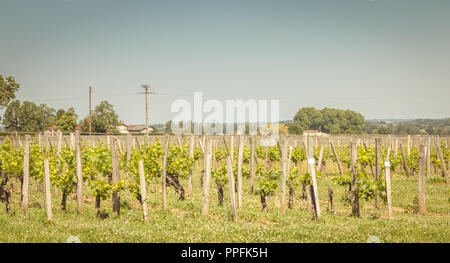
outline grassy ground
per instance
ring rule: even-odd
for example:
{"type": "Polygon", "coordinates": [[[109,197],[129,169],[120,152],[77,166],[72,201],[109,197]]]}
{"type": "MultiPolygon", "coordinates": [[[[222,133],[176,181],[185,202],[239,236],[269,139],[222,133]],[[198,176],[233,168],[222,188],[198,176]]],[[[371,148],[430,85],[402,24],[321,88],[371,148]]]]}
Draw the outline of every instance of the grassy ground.
{"type": "MultiPolygon", "coordinates": [[[[53,222],[47,222],[43,204],[43,194],[36,191],[35,182],[32,188],[33,192],[31,196],[29,214],[24,216],[20,208],[20,195],[16,192],[13,196],[12,210],[10,215],[5,214],[3,205],[0,211],[0,242],[65,242],[69,236],[78,236],[82,242],[365,242],[369,236],[376,236],[383,242],[450,242],[450,202],[449,188],[443,179],[437,176],[428,178],[426,182],[427,205],[428,215],[419,215],[415,213],[415,201],[417,194],[417,177],[407,178],[401,175],[393,175],[393,192],[394,220],[386,220],[386,209],[383,203],[379,211],[373,208],[373,201],[361,201],[361,218],[350,217],[351,208],[343,199],[345,191],[344,187],[333,185],[330,175],[322,177],[319,182],[319,195],[321,200],[322,216],[319,220],[313,222],[311,213],[306,210],[306,202],[300,198],[300,190],[297,190],[293,209],[288,209],[286,215],[280,215],[279,196],[274,196],[269,199],[267,212],[262,212],[258,196],[249,194],[248,180],[245,180],[243,206],[238,212],[239,219],[237,223],[231,221],[228,189],[225,189],[225,201],[223,207],[218,206],[216,186],[211,182],[210,213],[209,217],[201,217],[201,193],[198,171],[194,177],[194,193],[184,201],[178,201],[172,187],[168,192],[168,210],[162,209],[160,184],[154,183],[149,188],[149,202],[150,218],[148,222],[142,222],[142,211],[139,203],[126,193],[122,193],[120,217],[109,216],[104,219],[96,219],[94,208],[94,198],[86,196],[84,213],[76,214],[76,201],[70,198],[67,211],[63,212],[59,209],[60,195],[53,197],[53,222]],[[334,191],[335,207],[332,212],[327,210],[327,185],[331,185],[334,191]]],[[[110,214],[112,209],[111,200],[102,202],[103,211],[110,214]]],[[[186,186],[186,180],[181,183],[186,186]]]]}

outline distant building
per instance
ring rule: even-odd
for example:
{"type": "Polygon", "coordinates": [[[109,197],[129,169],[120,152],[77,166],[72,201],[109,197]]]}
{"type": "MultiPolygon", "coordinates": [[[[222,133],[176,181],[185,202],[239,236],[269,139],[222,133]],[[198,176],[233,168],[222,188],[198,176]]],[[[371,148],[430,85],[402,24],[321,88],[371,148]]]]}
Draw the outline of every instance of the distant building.
{"type": "Polygon", "coordinates": [[[321,132],[317,130],[304,130],[303,133],[304,136],[315,136],[328,137],[329,135],[325,133],[321,132]]]}
{"type": "Polygon", "coordinates": [[[44,131],[44,135],[50,135],[48,136],[57,135],[58,129],[56,125],[51,125],[51,126],[47,128],[48,129],[44,131]]]}
{"type": "MultiPolygon", "coordinates": [[[[146,132],[146,126],[144,125],[129,125],[127,130],[129,133],[140,134],[145,134],[146,132]]],[[[152,133],[155,129],[153,127],[149,126],[148,129],[148,133],[152,133]]]]}
{"type": "Polygon", "coordinates": [[[128,124],[127,126],[124,122],[120,122],[118,126],[116,126],[116,128],[121,134],[125,134],[129,133],[128,128],[128,124]]]}

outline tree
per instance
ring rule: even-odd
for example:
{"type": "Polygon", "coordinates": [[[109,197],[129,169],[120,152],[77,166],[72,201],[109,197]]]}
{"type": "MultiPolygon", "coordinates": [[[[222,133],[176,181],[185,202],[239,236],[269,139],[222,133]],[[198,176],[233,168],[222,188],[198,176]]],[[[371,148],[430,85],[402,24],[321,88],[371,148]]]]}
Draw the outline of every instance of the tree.
{"type": "Polygon", "coordinates": [[[0,77],[0,108],[6,107],[9,103],[12,100],[16,98],[16,92],[19,90],[20,86],[18,83],[16,83],[13,77],[8,77],[4,78],[1,74],[0,77]]]}
{"type": "MultiPolygon", "coordinates": [[[[102,101],[99,105],[96,106],[92,114],[92,131],[98,133],[105,133],[109,129],[113,129],[117,126],[119,122],[118,120],[118,116],[114,110],[112,105],[106,101],[102,101]]],[[[81,122],[80,125],[83,131],[89,131],[89,117],[85,117],[81,122]]]]}
{"type": "Polygon", "coordinates": [[[64,115],[65,111],[64,109],[59,109],[56,114],[56,119],[58,120],[64,115]]]}
{"type": "Polygon", "coordinates": [[[65,113],[56,121],[56,125],[59,130],[64,131],[74,131],[76,127],[77,123],[78,116],[75,113],[74,109],[72,108],[70,108],[67,112],[63,112],[65,113]]]}
{"type": "Polygon", "coordinates": [[[288,127],[288,132],[289,134],[293,134],[302,135],[304,130],[303,131],[303,127],[298,123],[291,123],[287,125],[288,127]]]}
{"type": "Polygon", "coordinates": [[[279,134],[288,134],[288,129],[289,129],[287,125],[281,124],[279,124],[279,134]]]}
{"type": "Polygon", "coordinates": [[[172,132],[171,128],[172,124],[172,120],[170,120],[166,122],[165,125],[165,133],[171,134],[172,132]]]}
{"type": "Polygon", "coordinates": [[[26,131],[33,132],[42,131],[44,128],[43,121],[43,117],[44,115],[42,111],[42,108],[36,105],[35,103],[27,101],[24,101],[21,107],[20,106],[19,117],[19,131],[26,131]]]}
{"type": "Polygon", "coordinates": [[[319,110],[312,107],[300,109],[294,117],[294,123],[290,125],[292,133],[294,131],[298,132],[302,129],[304,130],[308,129],[319,130],[323,132],[335,134],[346,133],[358,134],[362,132],[365,121],[364,117],[359,113],[349,110],[345,110],[326,108],[319,110]]]}
{"type": "Polygon", "coordinates": [[[15,101],[10,102],[6,109],[2,122],[6,127],[7,130],[12,131],[32,131],[30,132],[42,131],[55,124],[56,120],[55,109],[49,107],[45,104],[42,104],[39,106],[32,102],[26,101],[22,103],[18,100],[13,100],[15,101]]]}
{"type": "Polygon", "coordinates": [[[19,121],[20,114],[20,110],[21,104],[19,100],[15,100],[10,103],[9,104],[6,109],[2,120],[2,123],[8,131],[19,131],[20,119],[19,121]]]}
{"type": "Polygon", "coordinates": [[[39,130],[44,130],[55,124],[57,120],[56,115],[56,110],[53,108],[49,107],[45,104],[43,104],[39,105],[41,117],[40,115],[41,121],[41,129],[39,130]]]}

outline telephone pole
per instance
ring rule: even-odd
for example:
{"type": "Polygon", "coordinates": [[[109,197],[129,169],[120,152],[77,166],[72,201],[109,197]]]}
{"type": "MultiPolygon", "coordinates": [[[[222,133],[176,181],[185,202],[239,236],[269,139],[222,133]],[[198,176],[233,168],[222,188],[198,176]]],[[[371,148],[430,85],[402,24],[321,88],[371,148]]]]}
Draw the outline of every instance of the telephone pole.
{"type": "Polygon", "coordinates": [[[92,96],[92,88],[93,87],[89,86],[89,135],[91,135],[92,131],[92,109],[91,104],[92,100],[91,102],[92,96]]]}
{"type": "Polygon", "coordinates": [[[142,88],[144,88],[145,92],[144,91],[145,96],[145,100],[146,116],[146,137],[148,137],[149,118],[148,109],[148,95],[150,94],[149,91],[150,85],[142,85],[142,88]]]}

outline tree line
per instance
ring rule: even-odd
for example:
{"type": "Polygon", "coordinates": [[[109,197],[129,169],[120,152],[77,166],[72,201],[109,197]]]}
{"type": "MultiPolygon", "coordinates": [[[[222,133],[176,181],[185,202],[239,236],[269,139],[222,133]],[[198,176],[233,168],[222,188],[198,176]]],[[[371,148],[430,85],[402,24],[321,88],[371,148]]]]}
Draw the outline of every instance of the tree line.
{"type": "Polygon", "coordinates": [[[418,135],[422,134],[450,136],[450,118],[440,119],[419,119],[404,121],[366,121],[363,115],[354,111],[326,108],[321,110],[310,107],[305,108],[301,108],[295,115],[292,122],[287,124],[288,128],[289,134],[303,134],[304,130],[318,130],[325,133],[334,134],[381,134],[410,135],[418,135]]]}
{"type": "Polygon", "coordinates": [[[364,116],[359,113],[349,110],[345,110],[326,108],[320,110],[313,107],[308,107],[304,108],[301,108],[295,115],[292,123],[287,124],[289,134],[303,134],[303,130],[318,130],[325,133],[336,134],[359,134],[363,133],[363,129],[365,122],[364,116]]]}
{"type": "MultiPolygon", "coordinates": [[[[65,132],[74,132],[78,124],[83,132],[89,132],[89,116],[87,116],[78,123],[78,117],[73,107],[66,110],[61,108],[57,110],[45,104],[38,105],[30,101],[22,101],[16,100],[16,93],[21,86],[11,77],[4,77],[0,74],[0,109],[6,108],[3,116],[0,121],[5,127],[7,131],[28,132],[38,132],[46,130],[54,126],[58,130],[65,132]]],[[[119,123],[118,116],[113,107],[108,101],[103,101],[96,106],[92,113],[92,132],[96,133],[115,132],[116,127],[119,123]]]]}
{"type": "MultiPolygon", "coordinates": [[[[430,119],[421,119],[398,122],[374,121],[366,121],[363,115],[355,111],[329,108],[319,109],[312,107],[301,108],[294,116],[292,122],[280,125],[280,133],[301,134],[306,130],[318,130],[325,133],[334,134],[383,134],[410,135],[423,134],[442,135],[446,136],[450,135],[450,118],[434,120],[430,119]]],[[[43,131],[53,126],[64,132],[70,132],[75,130],[78,124],[83,132],[89,132],[89,115],[78,122],[78,116],[73,108],[56,110],[45,104],[38,105],[33,102],[16,100],[16,93],[21,86],[11,77],[4,77],[0,74],[0,109],[6,108],[3,118],[0,118],[1,122],[8,131],[29,132],[43,131]]],[[[108,101],[103,101],[93,109],[91,125],[93,133],[117,133],[116,127],[119,123],[118,116],[113,107],[108,101]]],[[[167,121],[165,132],[170,133],[171,121],[167,121]]],[[[248,124],[245,128],[248,132],[248,124]]]]}

